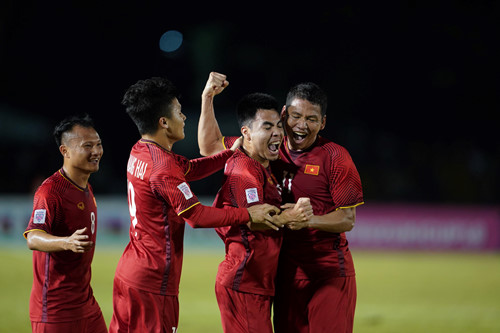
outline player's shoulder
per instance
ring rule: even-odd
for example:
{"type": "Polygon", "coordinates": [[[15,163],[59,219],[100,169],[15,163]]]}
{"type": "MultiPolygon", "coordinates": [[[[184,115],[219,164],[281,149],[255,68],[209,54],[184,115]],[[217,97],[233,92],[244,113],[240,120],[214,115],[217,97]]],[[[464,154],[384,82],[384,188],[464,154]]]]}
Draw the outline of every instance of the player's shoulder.
{"type": "Polygon", "coordinates": [[[338,156],[349,156],[349,153],[347,149],[343,146],[330,140],[320,136],[318,139],[316,147],[317,147],[327,153],[333,157],[338,156]]]}
{"type": "Polygon", "coordinates": [[[38,188],[35,193],[36,196],[47,196],[58,197],[64,194],[65,191],[68,186],[68,182],[64,178],[60,170],[59,170],[53,174],[43,181],[41,185],[38,188]]]}
{"type": "Polygon", "coordinates": [[[160,169],[169,169],[178,164],[183,165],[189,163],[189,160],[185,157],[174,153],[166,149],[155,142],[150,140],[140,139],[134,146],[130,154],[142,161],[145,165],[150,163],[153,170],[160,169]]]}
{"type": "Polygon", "coordinates": [[[239,137],[237,136],[224,136],[222,139],[222,143],[225,149],[231,148],[232,146],[239,137]]]}
{"type": "Polygon", "coordinates": [[[254,173],[252,174],[262,173],[263,166],[259,162],[248,156],[238,148],[233,155],[227,160],[226,165],[230,168],[229,172],[232,174],[243,174],[254,173]]]}
{"type": "Polygon", "coordinates": [[[239,164],[239,165],[252,168],[257,167],[261,165],[259,162],[245,154],[244,152],[239,149],[237,149],[233,155],[230,158],[233,162],[239,164]]]}

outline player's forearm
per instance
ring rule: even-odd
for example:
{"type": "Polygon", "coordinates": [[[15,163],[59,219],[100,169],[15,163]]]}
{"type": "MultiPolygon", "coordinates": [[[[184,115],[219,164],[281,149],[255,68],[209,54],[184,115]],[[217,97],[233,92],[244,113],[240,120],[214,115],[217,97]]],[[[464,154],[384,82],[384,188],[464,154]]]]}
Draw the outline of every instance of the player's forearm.
{"type": "Polygon", "coordinates": [[[180,214],[192,228],[212,228],[221,227],[246,223],[250,220],[249,212],[244,208],[238,208],[222,209],[199,204],[180,214]]]}
{"type": "Polygon", "coordinates": [[[42,231],[33,231],[27,234],[27,243],[30,250],[35,250],[45,252],[54,252],[69,250],[68,237],[60,237],[49,234],[42,231]]]}
{"type": "Polygon", "coordinates": [[[224,149],[222,142],[222,138],[223,136],[216,119],[213,104],[213,96],[208,96],[202,95],[202,101],[201,112],[198,125],[198,143],[201,156],[207,156],[212,155],[224,149]]]}
{"type": "Polygon", "coordinates": [[[204,157],[196,159],[190,160],[191,166],[190,170],[186,173],[185,177],[187,181],[193,181],[202,179],[209,176],[223,168],[227,160],[234,152],[228,149],[212,156],[204,157]]]}
{"type": "Polygon", "coordinates": [[[347,208],[343,209],[339,209],[331,213],[325,215],[319,216],[315,215],[308,223],[308,227],[314,229],[334,233],[341,233],[350,231],[354,228],[356,214],[355,212],[355,208],[347,208]]]}

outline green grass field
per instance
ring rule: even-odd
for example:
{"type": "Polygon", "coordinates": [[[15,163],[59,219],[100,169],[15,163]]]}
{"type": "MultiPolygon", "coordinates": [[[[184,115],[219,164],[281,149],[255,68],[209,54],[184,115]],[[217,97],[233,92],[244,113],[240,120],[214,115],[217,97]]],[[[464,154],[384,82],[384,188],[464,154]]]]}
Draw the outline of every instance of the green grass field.
{"type": "MultiPolygon", "coordinates": [[[[482,253],[456,253],[370,252],[352,250],[357,272],[358,298],[355,321],[355,333],[434,332],[472,333],[500,332],[500,254],[482,253]]],[[[213,250],[207,251],[186,248],[180,295],[180,319],[179,332],[187,333],[210,332],[221,332],[219,314],[214,294],[214,277],[222,254],[213,250]]],[[[29,250],[17,247],[11,250],[1,247],[0,252],[1,271],[0,278],[0,332],[18,333],[29,332],[28,302],[32,279],[31,254],[29,250]]],[[[95,295],[102,309],[108,326],[112,313],[112,284],[114,271],[122,249],[113,250],[97,248],[93,265],[93,277],[92,284],[95,295]]]]}

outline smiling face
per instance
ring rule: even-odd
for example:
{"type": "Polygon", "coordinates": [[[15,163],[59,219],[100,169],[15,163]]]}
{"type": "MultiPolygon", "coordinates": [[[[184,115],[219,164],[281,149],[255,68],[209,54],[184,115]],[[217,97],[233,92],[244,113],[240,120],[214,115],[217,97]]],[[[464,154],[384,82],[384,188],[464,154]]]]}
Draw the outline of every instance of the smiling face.
{"type": "Polygon", "coordinates": [[[279,114],[276,110],[259,109],[249,126],[242,126],[241,133],[243,134],[244,138],[243,146],[248,155],[266,167],[268,166],[270,161],[278,159],[279,155],[279,148],[284,136],[282,124],[279,114]]]}
{"type": "Polygon", "coordinates": [[[324,129],[326,122],[326,116],[322,116],[321,111],[321,107],[306,100],[297,98],[293,100],[286,110],[282,112],[285,123],[285,129],[288,140],[288,148],[299,151],[306,149],[314,143],[320,130],[324,129]]]}
{"type": "Polygon", "coordinates": [[[65,159],[65,166],[83,174],[90,174],[99,170],[99,163],[103,154],[103,150],[101,140],[94,128],[90,127],[84,127],[76,124],[70,131],[66,132],[62,135],[60,150],[65,159]]]}

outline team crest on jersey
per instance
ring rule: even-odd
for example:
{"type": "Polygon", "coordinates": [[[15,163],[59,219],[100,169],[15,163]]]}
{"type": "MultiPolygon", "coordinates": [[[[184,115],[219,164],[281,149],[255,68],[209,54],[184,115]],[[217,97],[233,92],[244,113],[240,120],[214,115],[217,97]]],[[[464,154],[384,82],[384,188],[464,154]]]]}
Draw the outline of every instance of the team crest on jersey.
{"type": "Polygon", "coordinates": [[[258,202],[259,200],[258,193],[256,188],[245,189],[247,202],[248,203],[258,202]]]}
{"type": "Polygon", "coordinates": [[[189,187],[186,182],[184,182],[177,186],[177,187],[183,194],[186,200],[187,200],[193,197],[193,195],[189,187]]]}
{"type": "Polygon", "coordinates": [[[46,210],[44,209],[38,209],[34,211],[33,222],[36,224],[44,224],[45,222],[46,214],[46,210]]]}
{"type": "Polygon", "coordinates": [[[85,208],[85,206],[83,202],[79,202],[77,205],[77,206],[80,210],[84,210],[85,208]]]}
{"type": "Polygon", "coordinates": [[[320,165],[313,165],[307,164],[304,171],[304,174],[317,175],[319,174],[320,165]]]}

